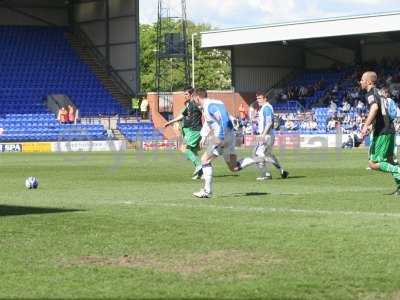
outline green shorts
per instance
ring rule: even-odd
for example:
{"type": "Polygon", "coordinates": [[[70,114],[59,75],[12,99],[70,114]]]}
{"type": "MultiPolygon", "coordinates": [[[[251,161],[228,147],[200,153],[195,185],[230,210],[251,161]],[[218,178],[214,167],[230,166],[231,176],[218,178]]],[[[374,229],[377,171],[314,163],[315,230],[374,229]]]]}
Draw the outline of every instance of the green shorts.
{"type": "Polygon", "coordinates": [[[189,147],[195,148],[198,147],[201,140],[201,138],[200,131],[193,130],[190,128],[184,128],[186,127],[182,128],[183,135],[185,142],[185,144],[189,147]]]}
{"type": "Polygon", "coordinates": [[[395,149],[395,135],[393,134],[383,134],[385,135],[380,135],[376,137],[373,137],[372,142],[370,146],[370,158],[369,156],[370,161],[377,162],[384,162],[388,161],[388,159],[393,157],[395,149]]]}

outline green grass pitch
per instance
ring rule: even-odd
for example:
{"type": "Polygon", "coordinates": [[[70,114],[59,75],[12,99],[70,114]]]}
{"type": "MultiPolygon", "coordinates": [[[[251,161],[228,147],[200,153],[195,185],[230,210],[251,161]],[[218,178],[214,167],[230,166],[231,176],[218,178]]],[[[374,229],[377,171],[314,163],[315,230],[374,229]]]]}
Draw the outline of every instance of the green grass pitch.
{"type": "Polygon", "coordinates": [[[192,166],[177,152],[76,154],[0,154],[0,298],[138,298],[291,299],[398,299],[400,295],[400,199],[385,194],[393,190],[394,184],[390,175],[366,170],[367,149],[345,151],[295,150],[277,154],[290,172],[291,178],[282,180],[274,169],[272,181],[256,182],[256,169],[249,168],[236,175],[231,174],[220,159],[215,165],[215,196],[208,200],[195,199],[190,194],[200,188],[201,182],[191,180],[192,166]],[[40,183],[39,190],[25,190],[24,181],[27,176],[36,176],[40,183]]]}

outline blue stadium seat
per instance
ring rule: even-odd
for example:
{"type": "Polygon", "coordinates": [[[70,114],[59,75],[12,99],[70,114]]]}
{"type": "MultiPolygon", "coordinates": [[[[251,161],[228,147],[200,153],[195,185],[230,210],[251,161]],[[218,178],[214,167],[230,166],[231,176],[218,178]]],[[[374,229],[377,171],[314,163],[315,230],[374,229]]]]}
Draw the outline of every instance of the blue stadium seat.
{"type": "Polygon", "coordinates": [[[90,110],[81,109],[86,115],[109,115],[117,113],[124,113],[124,109],[111,95],[104,87],[87,65],[82,62],[64,36],[65,28],[55,27],[11,26],[0,26],[0,63],[2,70],[0,77],[0,98],[2,102],[0,106],[0,114],[11,113],[33,113],[42,114],[48,112],[42,100],[50,93],[59,93],[68,95],[78,108],[90,106],[90,110]]]}
{"type": "Polygon", "coordinates": [[[164,136],[156,129],[155,129],[153,124],[149,122],[142,122],[138,123],[117,123],[117,127],[127,140],[132,141],[155,140],[163,140],[164,136]]]}

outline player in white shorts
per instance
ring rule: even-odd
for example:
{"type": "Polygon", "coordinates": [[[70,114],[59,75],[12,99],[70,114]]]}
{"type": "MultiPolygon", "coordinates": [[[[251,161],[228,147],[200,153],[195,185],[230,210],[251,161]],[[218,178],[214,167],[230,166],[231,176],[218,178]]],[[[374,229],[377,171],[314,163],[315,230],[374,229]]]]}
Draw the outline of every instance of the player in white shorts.
{"type": "Polygon", "coordinates": [[[289,173],[282,168],[274,154],[272,152],[275,138],[274,133],[273,124],[274,126],[274,113],[272,105],[268,102],[268,98],[265,94],[261,92],[257,92],[256,94],[258,105],[259,103],[260,108],[258,116],[258,130],[257,143],[254,149],[253,153],[253,157],[258,158],[264,157],[265,161],[256,164],[258,169],[260,170],[260,177],[257,178],[257,180],[263,180],[271,178],[269,171],[268,173],[267,163],[272,163],[280,172],[282,178],[288,178],[289,173]]]}
{"type": "MultiPolygon", "coordinates": [[[[207,92],[203,89],[197,89],[194,94],[194,98],[198,105],[202,107],[203,111],[204,123],[201,132],[202,138],[200,144],[201,148],[205,147],[206,143],[209,145],[206,152],[201,157],[204,182],[204,187],[198,192],[193,193],[194,196],[200,198],[209,198],[212,194],[212,178],[213,170],[211,162],[219,156],[223,156],[229,169],[233,172],[241,170],[244,167],[237,161],[237,157],[235,151],[235,138],[233,124],[223,102],[219,100],[209,99],[207,97],[207,92]]],[[[256,160],[252,160],[252,162],[245,165],[248,166],[259,161],[256,160]]]]}

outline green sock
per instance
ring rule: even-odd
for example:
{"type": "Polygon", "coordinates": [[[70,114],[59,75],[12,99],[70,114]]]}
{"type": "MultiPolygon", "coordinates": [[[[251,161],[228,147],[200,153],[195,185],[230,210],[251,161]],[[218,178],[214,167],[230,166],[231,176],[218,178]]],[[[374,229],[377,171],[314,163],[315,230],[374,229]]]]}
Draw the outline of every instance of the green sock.
{"type": "Polygon", "coordinates": [[[379,165],[379,169],[384,172],[391,173],[393,173],[400,174],[400,170],[399,166],[397,166],[390,164],[386,162],[380,162],[379,165]]]}
{"type": "Polygon", "coordinates": [[[188,148],[185,153],[185,154],[187,158],[188,159],[193,163],[195,167],[197,166],[201,163],[200,160],[200,159],[196,152],[198,151],[195,152],[191,149],[188,148]]]}

